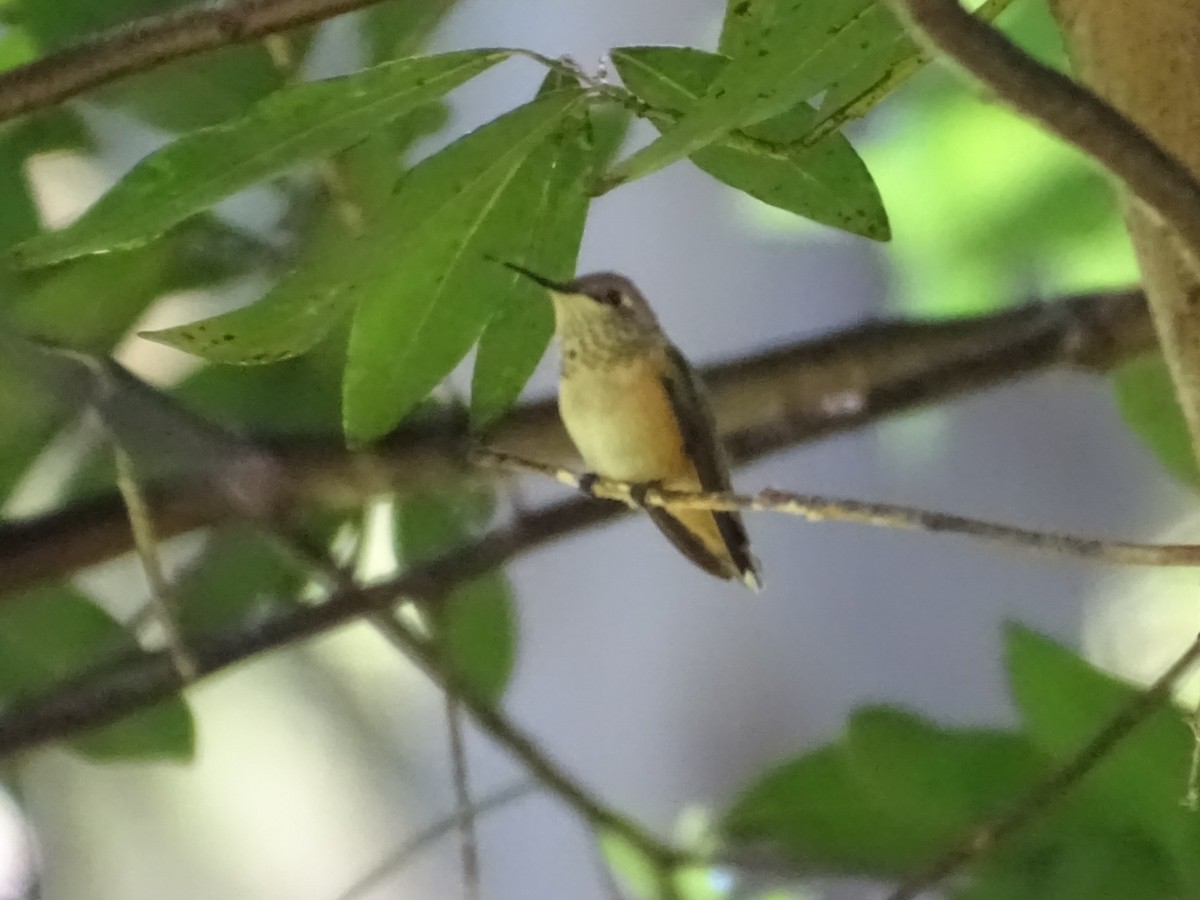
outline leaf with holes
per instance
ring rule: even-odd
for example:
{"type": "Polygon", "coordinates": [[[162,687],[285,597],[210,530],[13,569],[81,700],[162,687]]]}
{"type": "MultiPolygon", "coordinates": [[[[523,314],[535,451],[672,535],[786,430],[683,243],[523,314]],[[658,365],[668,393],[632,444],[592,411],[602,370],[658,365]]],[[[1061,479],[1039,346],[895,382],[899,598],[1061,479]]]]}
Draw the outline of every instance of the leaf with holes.
{"type": "Polygon", "coordinates": [[[709,145],[733,131],[761,122],[808,100],[832,84],[876,44],[894,35],[894,19],[884,0],[780,0],[769,30],[761,37],[754,51],[740,54],[725,67],[689,112],[647,147],[618,163],[604,178],[606,188],[642,177],[709,145]]]}
{"type": "MultiPolygon", "coordinates": [[[[876,186],[867,168],[847,140],[839,134],[830,135],[808,148],[798,143],[818,121],[818,113],[806,103],[800,103],[783,113],[693,153],[691,159],[697,166],[720,180],[768,204],[844,230],[878,240],[887,240],[890,235],[887,216],[876,186]]],[[[688,48],[658,47],[624,47],[612,51],[612,59],[627,87],[653,107],[687,114],[730,62],[723,57],[688,48]]]]}

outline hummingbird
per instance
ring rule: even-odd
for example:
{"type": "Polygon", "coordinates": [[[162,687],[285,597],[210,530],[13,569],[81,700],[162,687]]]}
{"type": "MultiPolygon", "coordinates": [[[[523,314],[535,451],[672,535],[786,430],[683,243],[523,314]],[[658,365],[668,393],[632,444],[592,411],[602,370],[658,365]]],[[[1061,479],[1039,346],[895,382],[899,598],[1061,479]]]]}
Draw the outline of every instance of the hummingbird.
{"type": "MultiPolygon", "coordinates": [[[[562,363],[558,401],[560,415],[568,433],[587,466],[601,477],[681,491],[730,491],[729,471],[705,389],[685,357],[668,339],[644,296],[627,277],[609,272],[586,274],[564,282],[554,281],[513,263],[504,265],[547,289],[553,302],[562,363]]],[[[756,592],[762,585],[741,518],[737,512],[646,507],[649,517],[678,550],[703,570],[721,579],[739,579],[756,592]]]]}

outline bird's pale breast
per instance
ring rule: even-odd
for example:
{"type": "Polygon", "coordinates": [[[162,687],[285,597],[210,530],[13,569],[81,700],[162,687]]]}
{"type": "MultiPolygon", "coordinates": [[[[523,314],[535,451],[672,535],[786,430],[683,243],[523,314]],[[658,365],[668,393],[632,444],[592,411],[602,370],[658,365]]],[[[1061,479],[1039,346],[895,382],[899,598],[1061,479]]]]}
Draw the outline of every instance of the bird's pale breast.
{"type": "Polygon", "coordinates": [[[568,432],[588,467],[602,476],[629,481],[694,481],[694,470],[685,454],[683,442],[670,401],[660,377],[660,369],[651,358],[597,368],[577,367],[560,385],[559,403],[561,416],[568,432]]]}

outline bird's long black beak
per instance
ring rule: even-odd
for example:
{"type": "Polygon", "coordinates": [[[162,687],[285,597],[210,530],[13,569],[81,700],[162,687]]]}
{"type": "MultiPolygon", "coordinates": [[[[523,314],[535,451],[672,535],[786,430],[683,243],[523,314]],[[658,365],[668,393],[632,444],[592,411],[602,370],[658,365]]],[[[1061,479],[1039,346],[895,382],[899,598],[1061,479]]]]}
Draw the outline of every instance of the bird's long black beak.
{"type": "Polygon", "coordinates": [[[559,282],[549,279],[535,272],[517,264],[507,261],[489,257],[494,261],[519,274],[528,278],[546,289],[560,293],[570,293],[571,289],[567,283],[559,282]]]}

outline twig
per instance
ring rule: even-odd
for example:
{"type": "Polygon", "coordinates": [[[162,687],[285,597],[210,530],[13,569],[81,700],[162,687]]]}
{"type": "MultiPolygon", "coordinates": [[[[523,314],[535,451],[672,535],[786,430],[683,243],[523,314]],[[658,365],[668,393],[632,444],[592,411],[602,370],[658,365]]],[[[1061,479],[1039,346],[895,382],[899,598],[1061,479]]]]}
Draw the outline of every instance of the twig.
{"type": "MultiPolygon", "coordinates": [[[[388,624],[379,624],[393,644],[397,646],[452,698],[468,712],[477,727],[510,753],[535,779],[569,806],[592,827],[613,831],[635,846],[651,861],[664,870],[672,868],[685,861],[686,855],[660,840],[630,818],[603,804],[538,746],[536,741],[468,687],[454,670],[441,665],[441,654],[437,644],[420,638],[405,624],[393,618],[388,624]]],[[[445,559],[451,564],[458,550],[445,559]]],[[[460,580],[460,584],[472,579],[468,577],[460,580]]],[[[533,549],[531,544],[521,549],[533,549]]]]}
{"type": "MultiPolygon", "coordinates": [[[[1060,365],[1099,371],[1154,345],[1144,299],[1135,291],[1080,296],[951,322],[870,322],[823,337],[796,342],[705,368],[703,373],[730,456],[739,464],[785,449],[859,427],[914,407],[982,389],[1060,365]]],[[[355,507],[367,496],[461,480],[468,472],[468,423],[463,415],[449,414],[408,423],[366,452],[347,452],[342,435],[279,439],[260,437],[251,443],[266,447],[290,477],[275,481],[296,494],[278,499],[282,506],[322,504],[355,507]]],[[[0,596],[120,555],[133,546],[119,495],[109,494],[78,501],[46,515],[0,523],[0,596]]],[[[164,539],[191,529],[229,520],[229,507],[204,480],[176,476],[144,487],[159,536],[164,539]]],[[[490,435],[490,443],[504,451],[566,465],[577,459],[551,398],[520,406],[490,435]]]]}
{"type": "Polygon", "coordinates": [[[67,99],[120,78],[207,51],[257,41],[266,36],[338,16],[377,3],[381,0],[229,0],[218,5],[200,3],[165,15],[146,17],[99,33],[32,62],[0,74],[0,122],[34,111],[54,106],[67,99]]]}
{"type": "Polygon", "coordinates": [[[1051,132],[1086,153],[1125,184],[1147,207],[1156,211],[1182,239],[1193,262],[1200,258],[1200,186],[1189,170],[1123,114],[1093,92],[1059,72],[1032,59],[998,31],[963,9],[957,0],[892,0],[894,8],[911,22],[919,36],[962,66],[1004,101],[1051,132]]]}
{"type": "Polygon", "coordinates": [[[1101,761],[1145,719],[1169,700],[1171,690],[1184,673],[1200,658],[1200,637],[1152,684],[1129,700],[1088,743],[1060,768],[1030,789],[1012,810],[974,830],[928,867],[907,880],[889,896],[889,900],[912,900],[919,894],[936,886],[940,881],[986,853],[1063,797],[1094,769],[1101,761]]]}
{"type": "Polygon", "coordinates": [[[448,693],[445,702],[445,711],[451,763],[451,771],[456,805],[460,814],[459,827],[461,871],[465,900],[481,900],[481,870],[477,832],[469,779],[469,769],[464,730],[459,701],[448,693]]]}
{"type": "Polygon", "coordinates": [[[678,491],[576,473],[568,469],[544,464],[486,448],[475,452],[481,462],[513,470],[531,472],[550,477],[591,497],[624,503],[631,508],[655,507],[681,509],[764,511],[799,517],[811,522],[846,522],[894,529],[957,534],[1024,551],[1099,561],[1119,565],[1156,566],[1200,566],[1200,545],[1128,543],[1038,531],[967,517],[900,505],[795,493],[769,489],[750,495],[721,492],[678,491]]]}
{"type": "Polygon", "coordinates": [[[384,879],[404,868],[412,858],[462,824],[468,817],[475,818],[485,815],[533,793],[537,787],[534,782],[522,782],[500,790],[486,797],[468,809],[457,808],[453,813],[423,830],[402,845],[376,866],[357,880],[338,896],[335,900],[358,900],[380,885],[384,879]]]}
{"type": "Polygon", "coordinates": [[[134,545],[147,581],[150,595],[149,606],[164,634],[166,646],[183,682],[190,683],[197,678],[197,666],[189,651],[177,621],[172,602],[172,592],[161,563],[151,514],[140,489],[132,459],[119,444],[114,443],[117,486],[126,507],[129,525],[134,538],[134,545]]]}

